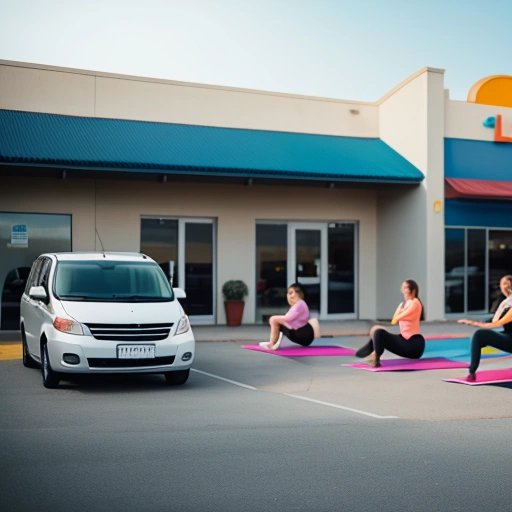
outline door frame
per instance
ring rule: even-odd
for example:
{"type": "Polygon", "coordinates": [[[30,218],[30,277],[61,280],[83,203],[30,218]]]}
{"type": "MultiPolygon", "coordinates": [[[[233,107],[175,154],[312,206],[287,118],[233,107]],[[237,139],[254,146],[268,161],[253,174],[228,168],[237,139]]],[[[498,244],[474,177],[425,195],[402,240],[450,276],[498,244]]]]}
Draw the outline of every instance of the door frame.
{"type": "MultiPolygon", "coordinates": [[[[186,241],[185,236],[186,224],[192,224],[196,223],[205,224],[211,224],[212,228],[212,315],[193,315],[189,317],[192,325],[210,325],[215,323],[216,319],[216,310],[217,306],[216,293],[217,274],[216,255],[216,246],[215,219],[211,218],[193,218],[182,217],[177,218],[178,222],[178,283],[185,283],[185,245],[186,241]]],[[[183,289],[186,291],[183,285],[183,289]]]]}
{"type": "Polygon", "coordinates": [[[296,274],[297,261],[296,260],[297,249],[296,240],[296,232],[299,230],[316,231],[320,231],[320,271],[319,275],[320,285],[320,311],[318,312],[319,318],[327,318],[327,224],[319,222],[290,222],[288,225],[288,236],[287,277],[288,283],[298,282],[296,274]]]}
{"type": "Polygon", "coordinates": [[[357,255],[358,239],[357,221],[292,221],[287,223],[288,230],[287,235],[288,248],[287,249],[287,277],[288,283],[296,282],[296,231],[300,229],[305,230],[313,230],[320,231],[320,310],[318,314],[320,320],[332,320],[356,319],[358,312],[358,259],[357,255]],[[328,286],[329,282],[328,267],[328,227],[331,222],[353,224],[354,228],[354,306],[354,311],[349,313],[328,313],[328,286]]]}
{"type": "Polygon", "coordinates": [[[178,286],[186,291],[184,286],[185,280],[185,234],[186,224],[198,223],[207,224],[211,224],[212,228],[212,315],[194,315],[188,316],[192,325],[211,325],[216,323],[217,299],[217,231],[216,229],[217,223],[216,218],[210,217],[181,217],[170,215],[141,215],[140,222],[144,219],[161,219],[177,221],[178,225],[177,250],[178,265],[176,271],[177,271],[178,283],[184,283],[178,286]]]}

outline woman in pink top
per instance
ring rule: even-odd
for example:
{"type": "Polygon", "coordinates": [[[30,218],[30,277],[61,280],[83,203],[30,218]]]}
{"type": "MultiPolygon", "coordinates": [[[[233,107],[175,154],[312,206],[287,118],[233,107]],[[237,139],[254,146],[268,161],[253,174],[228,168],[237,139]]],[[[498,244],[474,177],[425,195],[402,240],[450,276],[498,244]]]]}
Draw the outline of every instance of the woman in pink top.
{"type": "Polygon", "coordinates": [[[365,357],[370,356],[368,360],[369,364],[375,367],[380,367],[380,358],[385,349],[399,356],[414,359],[419,359],[423,354],[425,346],[425,341],[420,332],[420,321],[422,318],[423,307],[418,297],[419,288],[416,282],[412,280],[407,280],[402,283],[401,291],[404,299],[398,306],[391,321],[391,325],[399,324],[400,330],[400,334],[394,334],[389,332],[383,327],[379,325],[373,326],[370,331],[370,339],[368,343],[359,349],[356,353],[356,357],[365,357]]]}
{"type": "Polygon", "coordinates": [[[319,324],[317,320],[309,318],[309,309],[304,299],[304,293],[302,287],[297,282],[288,287],[287,294],[287,298],[288,302],[291,307],[285,315],[275,315],[269,318],[270,329],[271,329],[269,342],[261,342],[260,345],[264,348],[272,350],[277,350],[280,344],[283,334],[293,342],[303,346],[307,346],[311,344],[315,337],[319,337],[319,324]]]}

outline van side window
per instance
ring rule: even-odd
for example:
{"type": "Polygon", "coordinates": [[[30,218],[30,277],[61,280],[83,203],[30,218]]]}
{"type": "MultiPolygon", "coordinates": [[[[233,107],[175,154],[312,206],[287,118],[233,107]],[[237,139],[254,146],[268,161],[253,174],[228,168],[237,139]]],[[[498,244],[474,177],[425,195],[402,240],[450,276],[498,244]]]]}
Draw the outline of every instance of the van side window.
{"type": "Polygon", "coordinates": [[[49,276],[51,265],[51,260],[47,258],[46,257],[43,261],[39,275],[38,281],[38,285],[44,287],[48,295],[48,284],[49,276]]]}
{"type": "Polygon", "coordinates": [[[39,257],[34,263],[26,283],[25,292],[27,294],[32,286],[36,286],[39,276],[43,259],[39,257]]]}

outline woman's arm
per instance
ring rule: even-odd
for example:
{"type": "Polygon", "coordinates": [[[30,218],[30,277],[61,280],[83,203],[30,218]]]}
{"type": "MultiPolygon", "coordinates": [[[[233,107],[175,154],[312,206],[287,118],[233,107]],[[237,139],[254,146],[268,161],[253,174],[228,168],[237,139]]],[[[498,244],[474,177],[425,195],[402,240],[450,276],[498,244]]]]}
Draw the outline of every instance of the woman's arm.
{"type": "Polygon", "coordinates": [[[397,316],[399,315],[402,309],[402,307],[403,303],[400,303],[397,307],[393,315],[391,322],[392,325],[396,325],[398,322],[397,316]]]}
{"type": "Polygon", "coordinates": [[[284,321],[288,324],[294,321],[300,314],[300,302],[296,302],[293,306],[292,305],[286,314],[284,316],[284,321]]]}
{"type": "Polygon", "coordinates": [[[394,315],[391,323],[394,325],[401,320],[409,320],[421,315],[421,309],[422,307],[420,301],[415,297],[408,306],[404,309],[398,308],[394,315]]]}
{"type": "Polygon", "coordinates": [[[468,319],[462,319],[458,320],[458,323],[464,324],[476,327],[483,328],[491,329],[496,328],[508,323],[512,322],[512,308],[507,311],[507,312],[501,319],[490,321],[492,322],[481,322],[468,319]]]}

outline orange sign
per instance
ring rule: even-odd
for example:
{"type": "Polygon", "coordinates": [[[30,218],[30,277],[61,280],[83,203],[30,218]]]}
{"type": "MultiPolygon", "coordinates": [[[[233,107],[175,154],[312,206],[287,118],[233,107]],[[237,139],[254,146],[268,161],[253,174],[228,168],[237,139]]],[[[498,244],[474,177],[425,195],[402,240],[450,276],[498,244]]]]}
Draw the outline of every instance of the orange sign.
{"type": "Polygon", "coordinates": [[[467,101],[473,103],[506,107],[512,107],[512,75],[495,75],[483,78],[474,84],[469,91],[467,101]]]}
{"type": "Polygon", "coordinates": [[[503,135],[502,128],[502,117],[499,113],[496,117],[495,126],[494,136],[494,140],[497,142],[512,142],[512,137],[503,135]]]}

